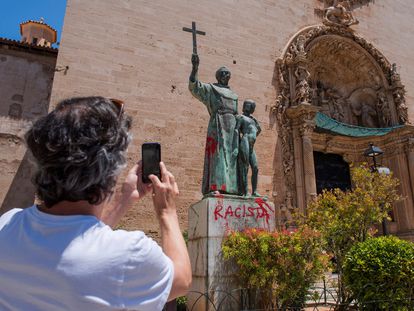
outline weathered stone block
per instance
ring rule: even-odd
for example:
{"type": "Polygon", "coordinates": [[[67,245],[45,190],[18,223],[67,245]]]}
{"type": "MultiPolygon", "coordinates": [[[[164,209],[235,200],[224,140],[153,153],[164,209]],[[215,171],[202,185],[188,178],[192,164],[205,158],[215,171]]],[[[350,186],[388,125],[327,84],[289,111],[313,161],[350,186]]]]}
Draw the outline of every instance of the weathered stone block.
{"type": "Polygon", "coordinates": [[[235,277],[236,267],[229,262],[224,261],[222,257],[221,246],[224,235],[231,230],[242,230],[248,228],[262,228],[270,230],[275,229],[275,210],[273,204],[261,198],[248,198],[225,195],[219,195],[212,197],[207,197],[191,206],[189,213],[189,240],[188,245],[192,267],[193,277],[192,290],[188,296],[190,307],[197,311],[214,310],[221,303],[221,310],[232,310],[237,307],[239,294],[235,277]]]}

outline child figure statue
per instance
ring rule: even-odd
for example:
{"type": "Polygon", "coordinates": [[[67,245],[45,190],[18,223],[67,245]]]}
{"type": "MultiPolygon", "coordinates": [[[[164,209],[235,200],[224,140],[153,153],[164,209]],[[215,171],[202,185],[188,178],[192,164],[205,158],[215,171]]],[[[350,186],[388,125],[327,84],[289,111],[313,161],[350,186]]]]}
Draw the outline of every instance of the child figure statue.
{"type": "Polygon", "coordinates": [[[240,138],[238,159],[239,169],[239,181],[240,193],[243,195],[248,195],[248,183],[247,179],[249,166],[251,166],[252,172],[251,180],[252,188],[252,196],[260,196],[257,192],[258,174],[258,165],[254,149],[254,145],[257,137],[260,134],[261,130],[259,123],[251,114],[255,111],[256,103],[252,100],[249,99],[244,101],[243,106],[243,114],[238,116],[236,128],[239,132],[240,138]]]}

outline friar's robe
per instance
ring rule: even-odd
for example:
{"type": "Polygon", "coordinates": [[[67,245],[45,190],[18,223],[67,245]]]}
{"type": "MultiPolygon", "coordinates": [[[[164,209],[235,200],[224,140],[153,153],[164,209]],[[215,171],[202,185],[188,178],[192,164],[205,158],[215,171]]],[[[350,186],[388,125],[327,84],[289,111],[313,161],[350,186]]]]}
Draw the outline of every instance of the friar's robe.
{"type": "Polygon", "coordinates": [[[236,116],[238,112],[238,96],[230,88],[218,86],[217,84],[203,83],[197,80],[194,82],[189,81],[189,88],[192,95],[202,102],[206,106],[210,116],[207,133],[205,153],[202,192],[204,195],[214,191],[219,191],[223,193],[238,194],[237,167],[237,154],[239,137],[236,131],[236,116]]]}

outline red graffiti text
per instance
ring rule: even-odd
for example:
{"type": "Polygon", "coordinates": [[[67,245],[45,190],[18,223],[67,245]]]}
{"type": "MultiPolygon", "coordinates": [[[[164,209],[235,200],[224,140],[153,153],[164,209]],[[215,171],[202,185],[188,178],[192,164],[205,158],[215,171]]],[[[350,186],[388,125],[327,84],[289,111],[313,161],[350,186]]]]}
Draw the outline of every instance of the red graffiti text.
{"type": "Polygon", "coordinates": [[[239,219],[243,218],[247,218],[264,219],[268,225],[269,220],[274,213],[274,211],[269,204],[262,199],[258,197],[255,201],[256,205],[254,206],[244,204],[240,206],[235,207],[230,205],[226,206],[223,204],[223,200],[218,200],[215,207],[214,212],[214,220],[217,221],[220,219],[223,219],[227,221],[231,218],[239,219]]]}

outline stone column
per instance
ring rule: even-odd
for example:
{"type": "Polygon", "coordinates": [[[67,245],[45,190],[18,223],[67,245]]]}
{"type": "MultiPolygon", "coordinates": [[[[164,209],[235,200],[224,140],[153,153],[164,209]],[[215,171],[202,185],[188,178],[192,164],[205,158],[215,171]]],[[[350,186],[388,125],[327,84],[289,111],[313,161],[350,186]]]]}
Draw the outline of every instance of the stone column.
{"type": "Polygon", "coordinates": [[[414,138],[409,138],[407,143],[406,146],[406,154],[407,158],[409,175],[410,179],[410,183],[412,192],[414,195],[414,138]]]}
{"type": "Polygon", "coordinates": [[[304,120],[304,124],[302,125],[301,130],[303,150],[303,168],[305,185],[306,201],[306,205],[317,195],[315,171],[314,162],[313,148],[311,136],[315,125],[314,120],[304,120]]]}
{"type": "Polygon", "coordinates": [[[402,193],[405,198],[404,201],[404,208],[406,211],[407,223],[407,230],[414,230],[414,210],[413,205],[414,197],[413,199],[414,191],[414,138],[409,138],[405,149],[406,153],[402,152],[399,156],[399,160],[401,169],[401,178],[400,178],[402,193]]]}
{"type": "Polygon", "coordinates": [[[315,124],[314,119],[318,108],[306,103],[304,103],[287,109],[287,115],[291,120],[293,127],[294,144],[295,166],[295,172],[298,208],[302,212],[306,212],[306,206],[313,197],[316,196],[316,179],[315,175],[313,151],[312,139],[312,135],[315,124]]]}
{"type": "Polygon", "coordinates": [[[295,126],[292,131],[293,135],[294,160],[295,170],[295,174],[296,196],[297,207],[301,213],[305,213],[306,205],[305,198],[306,196],[303,175],[303,149],[302,151],[303,146],[302,142],[299,127],[295,126]]]}
{"type": "Polygon", "coordinates": [[[400,182],[398,189],[402,199],[394,203],[394,213],[395,219],[397,223],[397,234],[404,233],[410,230],[410,218],[408,210],[412,208],[410,205],[411,197],[409,199],[407,191],[411,192],[411,188],[407,188],[409,182],[408,171],[408,166],[406,163],[405,155],[402,150],[399,150],[398,146],[393,145],[395,151],[384,151],[388,154],[392,154],[392,157],[390,163],[391,170],[396,178],[398,178],[400,182]]]}

